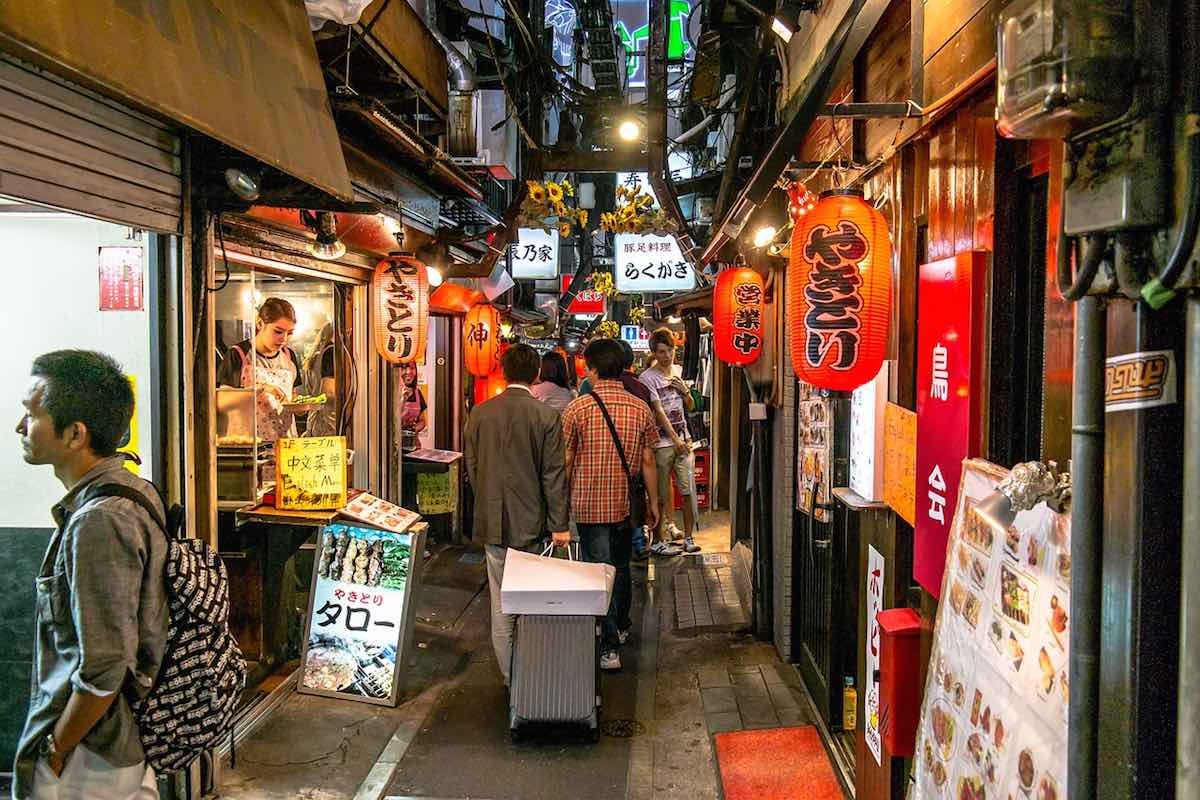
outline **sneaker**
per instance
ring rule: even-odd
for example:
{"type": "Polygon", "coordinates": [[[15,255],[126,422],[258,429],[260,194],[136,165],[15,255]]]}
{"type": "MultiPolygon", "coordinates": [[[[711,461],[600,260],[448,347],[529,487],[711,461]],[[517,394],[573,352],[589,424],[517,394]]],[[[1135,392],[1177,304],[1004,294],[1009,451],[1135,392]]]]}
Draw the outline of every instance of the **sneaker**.
{"type": "Polygon", "coordinates": [[[672,540],[684,539],[683,533],[675,524],[673,521],[668,521],[664,527],[664,534],[672,540]]]}
{"type": "Polygon", "coordinates": [[[697,553],[701,552],[701,547],[697,545],[692,537],[688,537],[684,539],[683,547],[683,551],[689,554],[697,553]]]}
{"type": "Polygon", "coordinates": [[[624,629],[618,631],[618,639],[620,644],[622,645],[626,644],[631,634],[630,629],[624,629]]]}
{"type": "Polygon", "coordinates": [[[650,547],[650,551],[653,555],[668,557],[677,556],[682,553],[682,549],[676,544],[659,541],[650,547]]]}
{"type": "Polygon", "coordinates": [[[632,560],[637,561],[646,561],[649,557],[650,552],[649,548],[644,547],[634,551],[632,555],[632,560]]]}
{"type": "Polygon", "coordinates": [[[621,664],[618,651],[613,650],[602,652],[600,659],[600,669],[608,671],[621,669],[621,664]]]}

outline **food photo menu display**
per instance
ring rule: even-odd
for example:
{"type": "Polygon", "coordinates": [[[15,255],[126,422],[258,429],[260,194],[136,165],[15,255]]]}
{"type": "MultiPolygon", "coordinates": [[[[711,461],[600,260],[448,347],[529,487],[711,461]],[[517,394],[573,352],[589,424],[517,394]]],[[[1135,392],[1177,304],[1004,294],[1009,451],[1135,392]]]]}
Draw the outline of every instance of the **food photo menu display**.
{"type": "Polygon", "coordinates": [[[962,482],[950,540],[917,741],[909,800],[991,800],[1066,800],[1070,555],[1069,518],[1041,504],[1017,514],[1013,524],[1005,529],[979,511],[981,502],[993,493],[1008,471],[981,460],[964,461],[962,482]]]}

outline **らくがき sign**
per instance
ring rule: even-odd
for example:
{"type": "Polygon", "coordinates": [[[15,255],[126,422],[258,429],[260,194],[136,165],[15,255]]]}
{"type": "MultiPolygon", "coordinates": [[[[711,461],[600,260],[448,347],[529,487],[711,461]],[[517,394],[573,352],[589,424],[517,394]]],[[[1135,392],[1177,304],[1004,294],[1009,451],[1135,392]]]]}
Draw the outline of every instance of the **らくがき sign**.
{"type": "Polygon", "coordinates": [[[963,460],[978,453],[982,419],[982,388],[983,304],[986,275],[986,253],[970,252],[921,266],[917,293],[922,317],[918,327],[917,428],[914,545],[914,578],[936,598],[941,588],[946,549],[963,460]]]}
{"type": "Polygon", "coordinates": [[[320,550],[316,561],[298,685],[299,692],[338,697],[394,707],[397,703],[407,647],[411,640],[415,590],[420,582],[425,525],[400,533],[366,526],[339,524],[326,525],[319,534],[320,550]]]}
{"type": "Polygon", "coordinates": [[[636,234],[615,234],[614,267],[616,290],[622,293],[650,293],[683,291],[693,289],[695,285],[695,275],[691,265],[683,256],[674,237],[636,234]]]}
{"type": "Polygon", "coordinates": [[[510,245],[509,252],[512,277],[516,279],[555,279],[559,272],[559,234],[557,229],[546,231],[535,228],[519,228],[517,242],[510,245]]]}

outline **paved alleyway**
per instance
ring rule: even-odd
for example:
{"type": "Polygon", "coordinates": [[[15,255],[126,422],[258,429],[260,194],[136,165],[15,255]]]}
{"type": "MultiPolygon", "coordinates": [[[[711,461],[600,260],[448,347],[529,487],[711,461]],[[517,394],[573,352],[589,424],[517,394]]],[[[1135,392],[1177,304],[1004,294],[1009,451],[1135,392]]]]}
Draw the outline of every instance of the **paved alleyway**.
{"type": "Polygon", "coordinates": [[[771,646],[748,635],[724,549],[728,532],[713,519],[699,538],[710,558],[696,556],[656,561],[652,582],[645,565],[634,566],[634,634],[622,652],[623,670],[603,675],[602,738],[596,745],[565,731],[513,742],[508,734],[505,692],[492,654],[488,629],[488,602],[484,569],[469,552],[454,548],[438,554],[426,575],[407,688],[398,709],[382,709],[351,702],[293,695],[269,722],[237,751],[237,767],[225,769],[221,795],[233,798],[432,798],[490,800],[615,800],[715,800],[721,796],[710,734],[721,731],[808,723],[812,714],[791,666],[780,664],[771,646]]]}

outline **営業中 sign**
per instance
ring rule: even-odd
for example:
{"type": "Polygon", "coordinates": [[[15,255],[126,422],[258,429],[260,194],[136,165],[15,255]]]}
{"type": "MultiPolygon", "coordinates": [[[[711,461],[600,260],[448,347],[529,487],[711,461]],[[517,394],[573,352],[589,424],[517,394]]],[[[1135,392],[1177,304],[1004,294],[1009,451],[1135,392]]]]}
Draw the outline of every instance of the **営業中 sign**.
{"type": "Polygon", "coordinates": [[[535,228],[519,228],[517,241],[510,246],[511,270],[512,277],[518,279],[552,279],[558,276],[559,266],[559,234],[557,230],[546,231],[535,228]]]}
{"type": "Polygon", "coordinates": [[[285,438],[276,441],[276,508],[295,510],[339,509],[346,505],[347,497],[346,440],[344,436],[285,438]]]}
{"type": "Polygon", "coordinates": [[[913,573],[918,582],[936,598],[940,592],[946,549],[963,460],[976,454],[983,417],[980,381],[981,372],[975,350],[982,338],[984,286],[987,272],[985,252],[967,252],[919,267],[918,300],[923,315],[918,331],[916,502],[913,573]]]}
{"type": "Polygon", "coordinates": [[[399,533],[369,527],[336,523],[323,528],[320,537],[320,554],[314,564],[312,589],[297,691],[395,707],[398,698],[400,669],[407,663],[403,655],[412,633],[411,619],[424,546],[424,526],[413,532],[399,533]]]}
{"type": "Polygon", "coordinates": [[[614,267],[616,289],[623,293],[649,293],[683,291],[693,289],[695,285],[695,275],[691,264],[684,258],[674,237],[633,234],[615,234],[614,267]]]}

